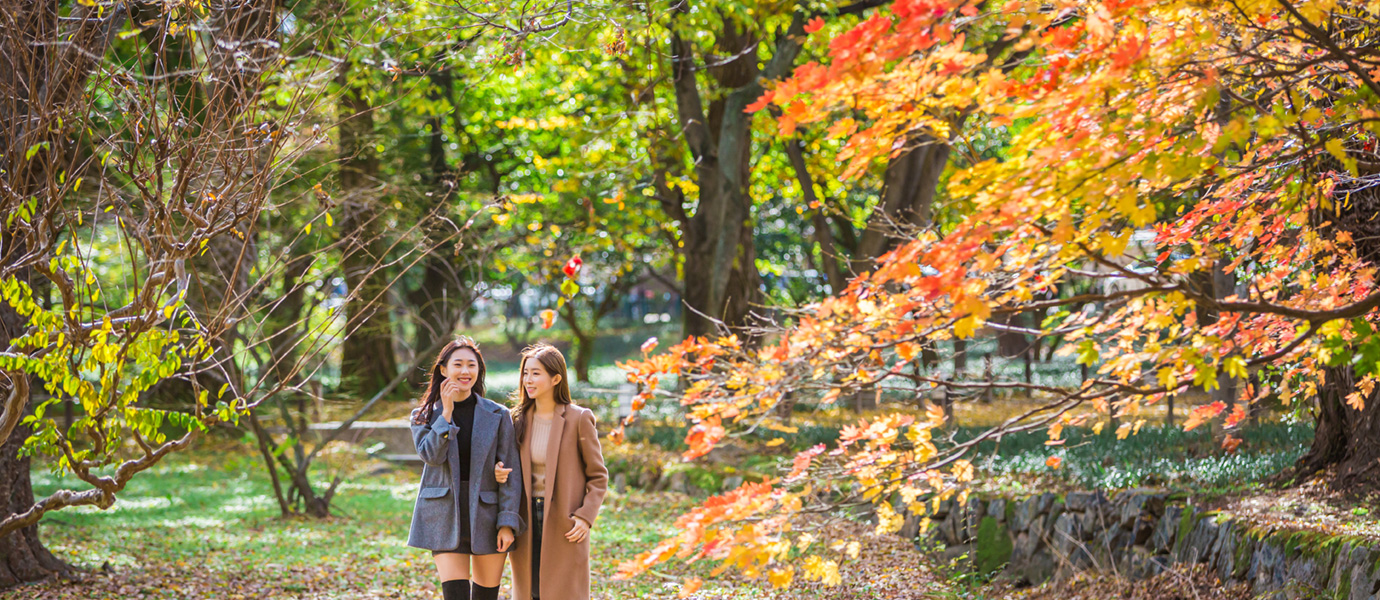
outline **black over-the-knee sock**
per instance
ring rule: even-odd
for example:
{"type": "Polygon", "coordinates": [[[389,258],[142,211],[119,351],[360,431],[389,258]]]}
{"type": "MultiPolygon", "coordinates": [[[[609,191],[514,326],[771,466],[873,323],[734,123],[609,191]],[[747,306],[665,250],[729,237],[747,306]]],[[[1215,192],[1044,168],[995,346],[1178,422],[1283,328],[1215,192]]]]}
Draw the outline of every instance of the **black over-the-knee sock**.
{"type": "Polygon", "coordinates": [[[472,600],[498,600],[499,596],[499,586],[490,587],[486,587],[474,582],[472,585],[472,591],[471,596],[472,600]]]}
{"type": "Polygon", "coordinates": [[[471,600],[470,589],[470,581],[466,579],[453,580],[443,581],[441,585],[444,600],[471,600]]]}

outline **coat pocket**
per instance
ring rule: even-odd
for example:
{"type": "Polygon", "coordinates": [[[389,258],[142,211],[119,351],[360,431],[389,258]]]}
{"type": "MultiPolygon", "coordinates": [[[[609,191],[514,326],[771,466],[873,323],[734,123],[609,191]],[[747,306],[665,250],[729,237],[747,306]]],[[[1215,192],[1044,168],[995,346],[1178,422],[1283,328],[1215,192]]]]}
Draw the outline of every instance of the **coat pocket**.
{"type": "Polygon", "coordinates": [[[440,498],[446,496],[450,491],[450,489],[445,487],[425,487],[420,490],[419,497],[422,498],[440,498]]]}
{"type": "Polygon", "coordinates": [[[495,491],[481,491],[479,494],[479,498],[482,503],[491,504],[497,504],[498,500],[498,493],[495,491]]]}

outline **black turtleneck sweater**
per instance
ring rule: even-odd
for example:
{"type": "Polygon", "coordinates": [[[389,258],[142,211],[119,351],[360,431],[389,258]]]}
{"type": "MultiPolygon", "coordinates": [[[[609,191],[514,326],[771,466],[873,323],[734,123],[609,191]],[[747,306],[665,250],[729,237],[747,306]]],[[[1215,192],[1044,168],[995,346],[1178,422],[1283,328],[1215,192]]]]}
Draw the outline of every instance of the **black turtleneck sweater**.
{"type": "Polygon", "coordinates": [[[470,478],[470,461],[474,412],[477,405],[477,395],[472,392],[465,400],[455,403],[450,421],[458,430],[455,441],[458,452],[460,480],[467,482],[470,478]]]}

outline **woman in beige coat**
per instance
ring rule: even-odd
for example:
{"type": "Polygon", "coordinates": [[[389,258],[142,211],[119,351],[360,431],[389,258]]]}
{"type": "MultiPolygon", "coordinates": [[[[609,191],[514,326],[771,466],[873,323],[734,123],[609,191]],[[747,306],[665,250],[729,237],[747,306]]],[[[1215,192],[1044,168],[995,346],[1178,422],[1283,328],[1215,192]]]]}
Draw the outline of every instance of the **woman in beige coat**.
{"type": "MultiPolygon", "coordinates": [[[[593,412],[571,402],[565,358],[555,347],[539,343],[524,350],[518,404],[513,410],[515,433],[518,440],[523,493],[522,518],[532,525],[522,531],[511,551],[514,600],[587,600],[590,596],[589,535],[606,491],[608,475],[603,459],[593,412]]],[[[506,481],[509,470],[500,462],[494,471],[498,482],[506,481]]]]}

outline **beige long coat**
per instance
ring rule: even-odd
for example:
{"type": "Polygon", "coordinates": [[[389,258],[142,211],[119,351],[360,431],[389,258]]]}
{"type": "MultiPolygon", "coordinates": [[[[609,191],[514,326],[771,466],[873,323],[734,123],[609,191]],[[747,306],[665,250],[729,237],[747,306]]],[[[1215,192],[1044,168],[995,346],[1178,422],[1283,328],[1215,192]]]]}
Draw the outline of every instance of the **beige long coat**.
{"type": "Polygon", "coordinates": [[[510,555],[512,561],[514,600],[530,600],[532,529],[542,527],[542,541],[540,589],[540,600],[589,600],[590,593],[589,539],[577,544],[566,541],[565,534],[574,526],[573,516],[579,516],[593,527],[607,488],[608,473],[602,455],[594,414],[588,409],[573,404],[557,405],[551,426],[546,458],[545,523],[532,523],[530,426],[525,428],[519,443],[523,496],[520,510],[524,521],[531,524],[518,537],[510,555]]]}

